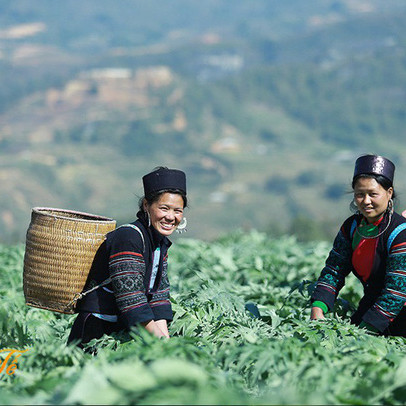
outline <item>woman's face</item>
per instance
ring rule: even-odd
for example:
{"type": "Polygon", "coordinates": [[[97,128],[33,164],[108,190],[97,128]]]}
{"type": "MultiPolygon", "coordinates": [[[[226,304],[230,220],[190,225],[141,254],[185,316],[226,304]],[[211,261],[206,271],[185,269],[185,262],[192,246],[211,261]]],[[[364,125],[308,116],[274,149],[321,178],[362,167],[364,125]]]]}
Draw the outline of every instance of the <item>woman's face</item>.
{"type": "Polygon", "coordinates": [[[161,195],[158,201],[155,202],[150,205],[144,201],[144,209],[149,213],[152,226],[161,234],[165,236],[171,235],[176,229],[183,217],[184,203],[182,196],[179,194],[166,192],[161,195]]]}
{"type": "Polygon", "coordinates": [[[361,178],[356,181],[354,188],[354,200],[359,210],[367,220],[369,223],[373,223],[380,219],[380,218],[388,207],[388,203],[391,198],[393,193],[393,189],[392,187],[386,190],[373,178],[361,178]]]}

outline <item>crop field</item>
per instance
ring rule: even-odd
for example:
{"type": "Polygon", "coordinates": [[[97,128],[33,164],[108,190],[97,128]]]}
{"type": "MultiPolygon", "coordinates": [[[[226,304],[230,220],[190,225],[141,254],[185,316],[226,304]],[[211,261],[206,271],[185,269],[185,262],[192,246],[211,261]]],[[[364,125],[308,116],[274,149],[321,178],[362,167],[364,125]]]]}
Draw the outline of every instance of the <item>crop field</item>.
{"type": "Polygon", "coordinates": [[[0,246],[0,350],[18,350],[0,352],[0,404],[252,404],[406,404],[406,341],[402,338],[384,338],[372,335],[349,324],[349,316],[360,294],[358,281],[350,275],[334,312],[326,321],[310,322],[309,317],[309,295],[330,247],[325,242],[299,243],[291,236],[273,240],[264,234],[253,231],[248,233],[235,232],[210,243],[181,237],[170,250],[169,269],[175,318],[170,327],[170,340],[158,340],[141,329],[106,337],[88,344],[98,348],[97,355],[65,345],[74,317],[25,306],[22,290],[22,277],[24,246],[0,246]]]}

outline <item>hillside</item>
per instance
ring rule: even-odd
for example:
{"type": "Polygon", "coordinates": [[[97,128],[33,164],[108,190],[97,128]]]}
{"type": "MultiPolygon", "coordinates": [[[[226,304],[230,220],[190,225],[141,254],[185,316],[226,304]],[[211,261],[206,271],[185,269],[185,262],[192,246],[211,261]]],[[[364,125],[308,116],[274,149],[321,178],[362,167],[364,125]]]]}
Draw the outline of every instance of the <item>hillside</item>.
{"type": "Polygon", "coordinates": [[[242,1],[234,1],[231,9],[225,1],[212,1],[210,11],[196,1],[176,1],[177,17],[174,8],[158,0],[145,4],[122,1],[120,9],[105,1],[90,1],[80,7],[72,0],[53,8],[48,0],[40,0],[34,8],[29,1],[2,2],[0,12],[0,70],[3,80],[0,86],[0,177],[3,192],[0,196],[0,241],[23,241],[32,206],[69,208],[114,217],[120,224],[133,218],[141,191],[141,176],[159,164],[186,170],[188,176],[191,206],[187,213],[190,236],[210,239],[236,228],[258,228],[274,235],[293,233],[302,239],[330,239],[348,212],[350,184],[354,160],[360,153],[373,152],[388,156],[397,164],[396,184],[403,209],[406,181],[401,175],[406,166],[404,141],[406,91],[404,7],[397,1],[380,2],[316,1],[309,7],[302,7],[300,2],[255,1],[255,6],[249,7],[242,1]]]}

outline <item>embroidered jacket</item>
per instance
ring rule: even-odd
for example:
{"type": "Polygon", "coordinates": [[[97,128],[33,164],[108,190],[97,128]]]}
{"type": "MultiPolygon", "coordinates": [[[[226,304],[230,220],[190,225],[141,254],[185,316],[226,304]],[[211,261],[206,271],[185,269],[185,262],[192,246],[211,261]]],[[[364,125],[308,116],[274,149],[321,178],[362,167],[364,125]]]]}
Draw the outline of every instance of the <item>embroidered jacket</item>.
{"type": "Polygon", "coordinates": [[[84,291],[98,285],[110,276],[111,283],[90,293],[78,302],[77,310],[84,312],[118,315],[120,321],[128,328],[138,323],[154,320],[164,319],[171,321],[173,317],[169,295],[169,282],[167,272],[167,253],[171,243],[166,237],[161,235],[154,229],[148,228],[140,219],[133,223],[142,233],[143,239],[138,231],[130,227],[120,227],[109,233],[97,253],[84,291]],[[154,251],[158,246],[160,255],[158,269],[154,285],[150,287],[154,251]]]}
{"type": "Polygon", "coordinates": [[[379,225],[379,232],[385,230],[378,238],[376,245],[371,273],[365,281],[356,271],[352,263],[352,240],[362,219],[362,215],[355,215],[350,217],[345,221],[335,239],[333,245],[317,283],[316,288],[312,296],[312,301],[322,301],[331,310],[339,292],[344,285],[346,276],[351,272],[355,274],[363,285],[364,293],[357,310],[352,317],[352,322],[358,325],[363,321],[371,325],[379,331],[395,335],[406,335],[406,311],[404,307],[406,302],[406,231],[402,230],[392,241],[388,241],[393,231],[397,226],[406,223],[406,219],[394,212],[388,227],[388,214],[379,225]]]}

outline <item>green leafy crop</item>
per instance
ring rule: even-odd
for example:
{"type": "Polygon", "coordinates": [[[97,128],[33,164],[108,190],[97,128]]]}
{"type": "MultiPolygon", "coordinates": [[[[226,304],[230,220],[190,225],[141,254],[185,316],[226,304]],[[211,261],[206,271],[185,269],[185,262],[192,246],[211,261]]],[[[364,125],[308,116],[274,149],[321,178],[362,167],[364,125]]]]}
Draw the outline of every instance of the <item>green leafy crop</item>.
{"type": "Polygon", "coordinates": [[[23,246],[0,246],[0,348],[29,349],[20,356],[15,374],[0,373],[0,404],[302,404],[404,404],[406,397],[406,359],[403,338],[384,338],[371,335],[349,323],[349,317],[360,294],[358,282],[350,276],[333,313],[326,321],[310,322],[309,317],[309,297],[329,249],[326,243],[299,244],[294,238],[271,239],[267,234],[237,232],[210,243],[191,239],[178,240],[170,252],[170,273],[174,319],[170,327],[171,340],[159,340],[140,329],[101,338],[88,344],[97,348],[97,355],[67,346],[66,341],[75,316],[59,314],[26,306],[22,291],[23,246]]]}

